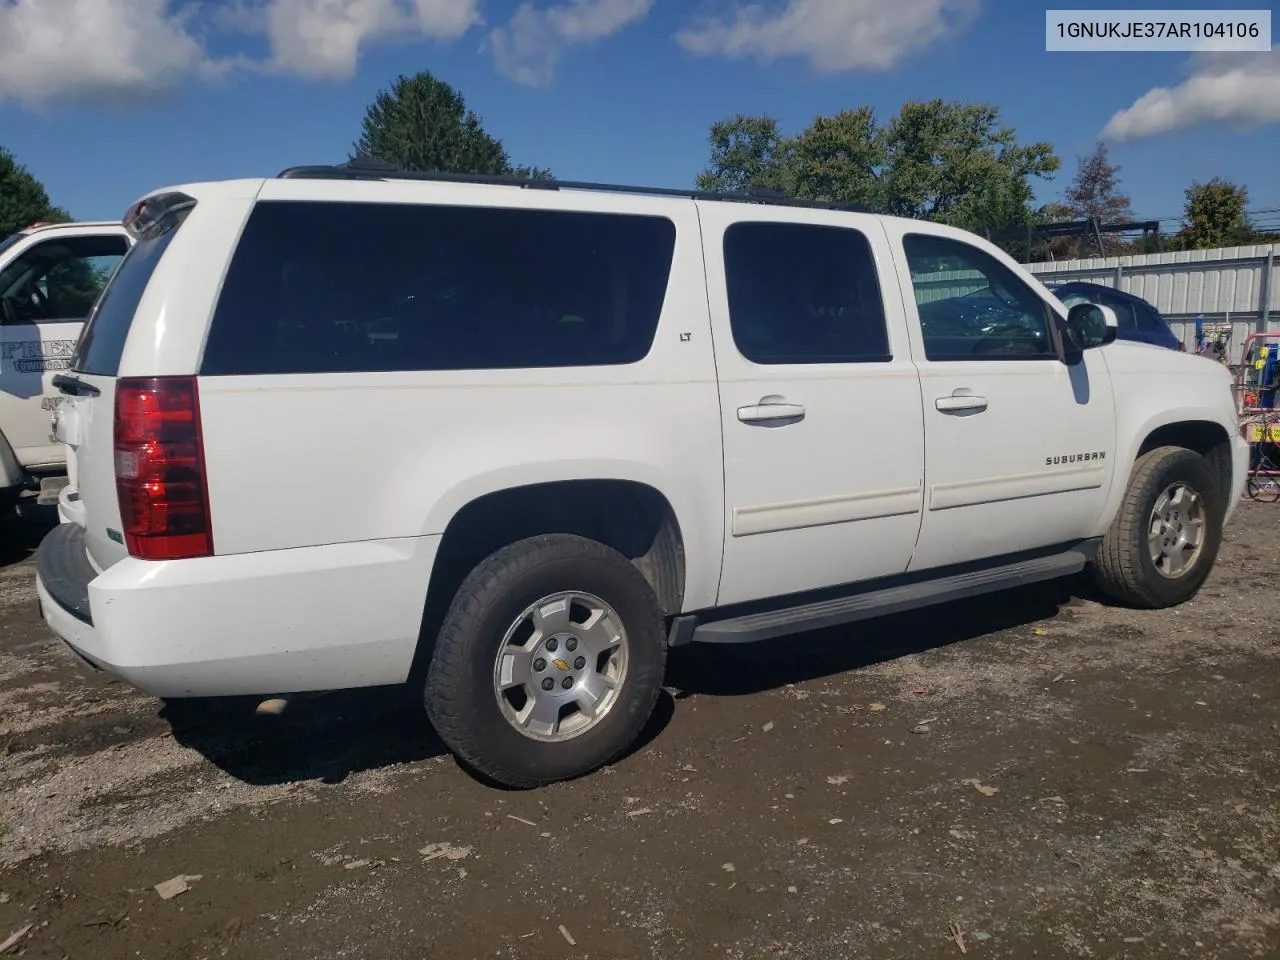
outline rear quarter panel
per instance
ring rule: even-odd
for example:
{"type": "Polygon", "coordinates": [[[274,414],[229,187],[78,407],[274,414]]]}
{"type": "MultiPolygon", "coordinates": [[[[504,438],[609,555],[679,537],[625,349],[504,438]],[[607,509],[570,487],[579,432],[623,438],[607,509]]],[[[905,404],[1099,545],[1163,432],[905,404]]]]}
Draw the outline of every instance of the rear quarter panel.
{"type": "Polygon", "coordinates": [[[194,195],[197,203],[156,268],[137,309],[121,356],[118,376],[142,376],[189,375],[196,372],[209,324],[236,242],[251,211],[261,180],[223,182],[171,188],[194,195]]]}
{"type": "MultiPolygon", "coordinates": [[[[201,377],[200,388],[215,548],[219,554],[277,550],[333,543],[441,534],[457,511],[476,498],[511,487],[549,481],[593,478],[631,480],[652,486],[669,498],[680,527],[686,555],[686,610],[714,604],[723,540],[723,476],[718,404],[699,231],[693,204],[629,197],[583,199],[529,191],[519,205],[660,213],[676,222],[676,245],[667,293],[654,343],[644,360],[623,366],[515,370],[201,377]]],[[[385,184],[329,184],[324,197],[385,201],[385,184]]],[[[440,184],[396,185],[395,200],[441,200],[440,184]]],[[[283,181],[273,187],[287,196],[305,196],[313,184],[283,181]]],[[[495,193],[463,191],[481,203],[495,193]]]]}

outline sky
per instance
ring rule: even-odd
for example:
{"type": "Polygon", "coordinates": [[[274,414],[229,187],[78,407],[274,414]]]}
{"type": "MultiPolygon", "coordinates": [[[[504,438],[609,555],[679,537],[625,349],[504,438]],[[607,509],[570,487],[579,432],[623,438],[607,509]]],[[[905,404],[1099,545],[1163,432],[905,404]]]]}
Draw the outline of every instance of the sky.
{"type": "MultiPolygon", "coordinates": [[[[1034,184],[1039,203],[1060,198],[1082,157],[1103,137],[1138,217],[1177,219],[1189,184],[1219,175],[1246,186],[1260,221],[1280,223],[1280,47],[1269,53],[1066,53],[1045,51],[1045,5],[1018,0],[439,0],[0,0],[0,143],[46,185],[52,200],[79,219],[118,218],[135,198],[156,187],[199,180],[274,175],[288,166],[346,160],[368,104],[399,75],[426,69],[455,87],[516,162],[548,167],[560,178],[675,187],[688,187],[707,162],[709,125],[734,113],[771,114],[792,134],[822,114],[869,104],[886,121],[905,101],[942,98],[993,103],[1023,142],[1049,140],[1064,163],[1054,180],[1034,184]]],[[[1164,0],[1158,8],[1239,9],[1248,3],[1164,0]]]]}

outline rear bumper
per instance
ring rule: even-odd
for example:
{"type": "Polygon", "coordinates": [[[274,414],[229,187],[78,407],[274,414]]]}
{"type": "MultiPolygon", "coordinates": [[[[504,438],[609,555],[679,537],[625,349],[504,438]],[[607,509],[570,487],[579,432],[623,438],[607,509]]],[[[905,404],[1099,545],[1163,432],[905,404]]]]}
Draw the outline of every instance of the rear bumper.
{"type": "Polygon", "coordinates": [[[40,545],[37,557],[37,583],[41,584],[48,598],[41,597],[42,606],[53,604],[70,616],[91,628],[92,624],[88,587],[97,574],[88,560],[84,545],[84,529],[76,525],[63,522],[47,534],[40,545]]]}
{"type": "Polygon", "coordinates": [[[127,557],[100,574],[85,560],[83,527],[63,523],[48,534],[37,557],[37,590],[44,620],[81,658],[143,691],[161,697],[213,696],[286,693],[399,683],[407,678],[419,635],[426,591],[440,537],[417,537],[155,563],[127,557]]]}

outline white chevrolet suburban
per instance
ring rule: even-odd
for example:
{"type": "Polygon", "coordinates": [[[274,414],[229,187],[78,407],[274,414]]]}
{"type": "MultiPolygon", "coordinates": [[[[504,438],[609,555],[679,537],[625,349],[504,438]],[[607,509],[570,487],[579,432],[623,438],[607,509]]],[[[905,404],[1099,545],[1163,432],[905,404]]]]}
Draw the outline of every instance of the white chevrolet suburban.
{"type": "Polygon", "coordinates": [[[95,309],[61,387],[56,434],[70,446],[61,518],[38,552],[38,596],[47,622],[83,660],[161,698],[288,694],[411,682],[442,739],[475,772],[523,788],[581,774],[618,757],[642,730],[659,692],[670,646],[755,641],[1090,570],[1108,594],[1131,605],[1165,607],[1193,597],[1209,572],[1244,483],[1247,458],[1225,369],[1195,356],[1115,340],[1115,314],[1087,302],[1069,310],[995,246],[954,228],[813,204],[584,184],[404,174],[358,163],[287,170],[276,178],[185,185],[148,194],[123,218],[137,241],[95,309]]]}
{"type": "Polygon", "coordinates": [[[42,490],[54,496],[65,468],[65,446],[50,435],[50,411],[63,400],[52,379],[69,366],[71,355],[92,307],[133,240],[120,222],[35,223],[0,241],[0,514],[6,513],[26,490],[42,490]]]}

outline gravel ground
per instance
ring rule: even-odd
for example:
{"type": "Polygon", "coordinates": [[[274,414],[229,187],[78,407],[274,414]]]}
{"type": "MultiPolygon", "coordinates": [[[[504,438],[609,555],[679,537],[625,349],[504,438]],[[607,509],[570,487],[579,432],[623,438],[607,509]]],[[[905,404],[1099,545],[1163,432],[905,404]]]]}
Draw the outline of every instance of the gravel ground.
{"type": "Polygon", "coordinates": [[[1061,583],[748,648],[678,650],[654,722],[633,754],[607,771],[535,792],[504,792],[474,781],[444,755],[410,696],[375,690],[303,701],[279,717],[255,718],[240,700],[169,718],[163,704],[90,672],[66,655],[36,615],[31,553],[49,518],[10,519],[0,530],[0,938],[26,930],[9,952],[34,958],[562,958],[675,958],[1280,957],[1280,507],[1242,503],[1213,576],[1196,600],[1172,611],[1136,612],[1100,605],[1083,583],[1061,583]],[[166,901],[154,885],[181,875],[190,889],[166,901]]]}

